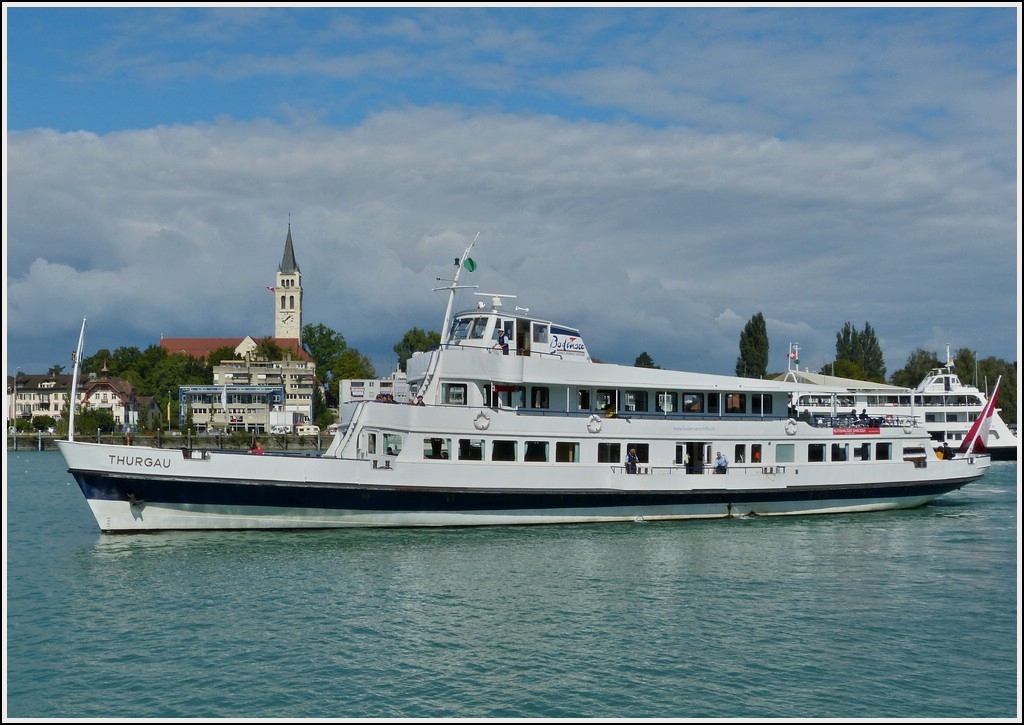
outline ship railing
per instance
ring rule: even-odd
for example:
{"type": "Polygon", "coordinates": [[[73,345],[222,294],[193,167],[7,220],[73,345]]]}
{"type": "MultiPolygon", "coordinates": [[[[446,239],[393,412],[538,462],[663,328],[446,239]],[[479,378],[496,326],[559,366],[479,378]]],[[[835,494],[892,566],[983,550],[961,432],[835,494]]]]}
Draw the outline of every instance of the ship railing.
{"type": "Polygon", "coordinates": [[[824,428],[846,428],[869,427],[875,428],[896,427],[916,427],[920,425],[916,416],[870,416],[866,419],[859,416],[847,415],[840,416],[812,416],[810,423],[815,427],[824,428]]]}
{"type": "Polygon", "coordinates": [[[639,463],[636,474],[627,474],[625,465],[613,465],[611,468],[613,472],[626,475],[683,475],[692,476],[715,475],[765,475],[786,473],[786,465],[764,465],[760,463],[744,464],[730,464],[725,474],[716,474],[714,464],[688,466],[683,464],[664,466],[655,466],[639,463]]]}

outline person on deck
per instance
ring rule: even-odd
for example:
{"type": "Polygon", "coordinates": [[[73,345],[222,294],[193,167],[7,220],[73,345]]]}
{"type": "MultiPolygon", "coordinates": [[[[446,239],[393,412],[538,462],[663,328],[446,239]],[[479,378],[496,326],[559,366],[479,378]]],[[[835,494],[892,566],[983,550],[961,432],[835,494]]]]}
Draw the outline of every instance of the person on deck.
{"type": "Polygon", "coordinates": [[[630,448],[625,459],[625,465],[626,473],[631,474],[636,474],[638,471],[637,467],[639,461],[636,449],[634,448],[630,448]]]}
{"type": "Polygon", "coordinates": [[[726,456],[720,451],[716,453],[715,466],[715,474],[726,474],[729,462],[726,456]]]}

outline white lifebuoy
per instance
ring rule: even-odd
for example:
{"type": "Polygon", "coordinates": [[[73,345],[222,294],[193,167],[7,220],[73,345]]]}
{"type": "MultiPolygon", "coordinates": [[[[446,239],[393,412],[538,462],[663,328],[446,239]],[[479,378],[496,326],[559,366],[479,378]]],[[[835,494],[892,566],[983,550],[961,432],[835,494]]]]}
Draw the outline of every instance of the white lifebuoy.
{"type": "Polygon", "coordinates": [[[602,428],[602,421],[600,417],[593,413],[588,420],[587,427],[588,431],[594,434],[596,434],[600,432],[602,428]]]}
{"type": "Polygon", "coordinates": [[[787,420],[785,426],[785,430],[788,435],[795,435],[797,431],[798,425],[796,420],[792,418],[787,420]]]}
{"type": "Polygon", "coordinates": [[[488,429],[490,422],[490,418],[485,412],[480,410],[474,420],[474,424],[475,428],[482,431],[488,429]]]}
{"type": "Polygon", "coordinates": [[[904,433],[909,435],[912,431],[912,425],[909,423],[905,422],[903,426],[903,431],[904,433]]]}

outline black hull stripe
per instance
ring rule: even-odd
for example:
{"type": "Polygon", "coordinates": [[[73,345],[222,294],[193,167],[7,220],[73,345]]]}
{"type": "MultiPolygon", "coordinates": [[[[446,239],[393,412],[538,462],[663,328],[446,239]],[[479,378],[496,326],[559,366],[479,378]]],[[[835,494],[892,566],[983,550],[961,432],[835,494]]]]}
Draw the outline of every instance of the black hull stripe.
{"type": "Polygon", "coordinates": [[[806,502],[893,500],[938,496],[960,488],[975,479],[920,483],[897,482],[886,484],[839,486],[821,486],[752,490],[710,490],[661,492],[607,491],[600,490],[545,492],[526,490],[485,491],[476,489],[375,488],[325,485],[222,482],[185,482],[178,480],[115,478],[77,472],[75,476],[85,497],[90,500],[135,501],[179,506],[252,507],[387,512],[474,512],[621,508],[627,506],[731,505],[806,502]]]}

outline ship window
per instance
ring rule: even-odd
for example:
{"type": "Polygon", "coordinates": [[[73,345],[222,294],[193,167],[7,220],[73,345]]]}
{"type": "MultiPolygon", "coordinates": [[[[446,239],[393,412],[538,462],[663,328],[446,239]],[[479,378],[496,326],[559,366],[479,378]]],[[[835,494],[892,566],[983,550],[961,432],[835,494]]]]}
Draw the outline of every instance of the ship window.
{"type": "Polygon", "coordinates": [[[545,409],[549,408],[549,388],[545,387],[532,387],[532,408],[545,409]]]}
{"type": "Polygon", "coordinates": [[[367,442],[367,454],[375,454],[376,452],[377,435],[374,433],[369,433],[366,440],[367,442]]]}
{"type": "Polygon", "coordinates": [[[459,439],[459,460],[473,460],[478,461],[483,460],[483,439],[459,439]]]}
{"type": "Polygon", "coordinates": [[[443,399],[446,403],[456,405],[466,405],[466,384],[444,384],[442,387],[443,395],[443,399]]]}
{"type": "Polygon", "coordinates": [[[488,318],[484,317],[474,319],[468,335],[469,339],[482,339],[484,336],[484,332],[488,322],[488,318]]]}
{"type": "Polygon", "coordinates": [[[599,389],[597,392],[595,409],[603,411],[615,407],[615,390],[599,389]]]}
{"type": "Polygon", "coordinates": [[[469,329],[472,323],[472,318],[459,318],[453,323],[450,338],[452,340],[462,340],[467,338],[469,329]]]}
{"type": "Polygon", "coordinates": [[[778,444],[775,448],[775,462],[779,464],[786,463],[791,463],[795,461],[795,444],[786,443],[784,444],[778,444]]]}
{"type": "Polygon", "coordinates": [[[734,451],[734,462],[738,464],[742,464],[746,462],[746,448],[745,444],[736,444],[734,451]]]}
{"type": "Polygon", "coordinates": [[[751,463],[758,464],[762,463],[762,444],[751,444],[751,463]]]}
{"type": "Polygon", "coordinates": [[[631,442],[627,444],[627,449],[636,448],[638,460],[641,463],[649,463],[649,443],[643,443],[631,442]]]}
{"type": "Polygon", "coordinates": [[[708,394],[707,403],[707,413],[714,415],[718,415],[720,408],[720,394],[708,394]]]}
{"type": "Polygon", "coordinates": [[[855,460],[863,460],[865,461],[870,460],[871,447],[870,443],[863,443],[863,444],[856,446],[853,451],[853,456],[855,460]]]}
{"type": "Polygon", "coordinates": [[[656,407],[656,412],[671,413],[678,409],[677,402],[677,394],[673,392],[660,392],[657,394],[656,407]]]}
{"type": "Polygon", "coordinates": [[[773,396],[761,394],[752,396],[751,403],[751,410],[753,414],[762,415],[771,415],[773,411],[773,396]]]}
{"type": "Polygon", "coordinates": [[[831,448],[831,459],[833,462],[846,461],[848,458],[848,448],[847,444],[832,443],[831,448]]]}
{"type": "Polygon", "coordinates": [[[402,449],[402,436],[399,434],[386,434],[383,435],[383,440],[386,454],[398,456],[402,449]]]}
{"type": "Polygon", "coordinates": [[[683,411],[690,413],[700,413],[704,411],[704,395],[701,393],[683,393],[683,411]]]}
{"type": "Polygon", "coordinates": [[[875,460],[892,460],[892,443],[876,443],[875,452],[875,460]]]}
{"type": "Polygon", "coordinates": [[[825,444],[808,444],[808,462],[825,462],[825,444]]]}
{"type": "Polygon", "coordinates": [[[556,443],[556,462],[564,462],[573,463],[579,461],[579,442],[574,442],[560,441],[556,443]]]}
{"type": "Polygon", "coordinates": [[[742,414],[746,412],[746,394],[731,393],[726,395],[726,413],[731,414],[742,414]]]}
{"type": "Polygon", "coordinates": [[[517,460],[516,455],[516,441],[508,440],[495,440],[492,444],[492,450],[491,461],[513,461],[517,460]]]}
{"type": "Polygon", "coordinates": [[[425,438],[423,442],[423,457],[426,459],[449,459],[451,450],[451,439],[435,437],[425,438]]]}
{"type": "Polygon", "coordinates": [[[647,412],[648,408],[648,395],[646,391],[632,390],[624,392],[624,404],[625,410],[632,412],[647,412]]]}
{"type": "Polygon", "coordinates": [[[527,462],[546,462],[548,459],[548,443],[545,441],[525,441],[524,460],[527,462]]]}
{"type": "Polygon", "coordinates": [[[590,390],[578,390],[578,410],[590,410],[590,397],[591,399],[590,390]]]}
{"type": "Polygon", "coordinates": [[[618,463],[621,458],[621,447],[619,443],[599,443],[598,448],[598,463],[618,463]]]}
{"type": "Polygon", "coordinates": [[[532,340],[536,343],[546,344],[548,341],[548,326],[536,323],[533,323],[533,333],[532,340]]]}

